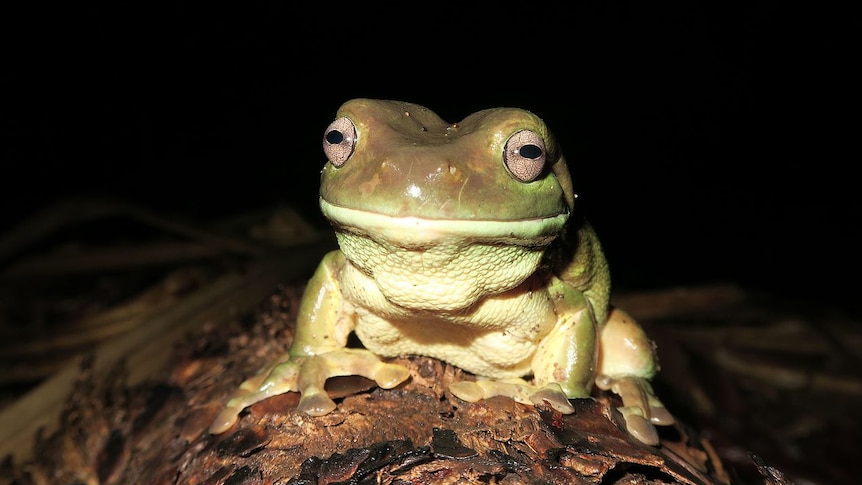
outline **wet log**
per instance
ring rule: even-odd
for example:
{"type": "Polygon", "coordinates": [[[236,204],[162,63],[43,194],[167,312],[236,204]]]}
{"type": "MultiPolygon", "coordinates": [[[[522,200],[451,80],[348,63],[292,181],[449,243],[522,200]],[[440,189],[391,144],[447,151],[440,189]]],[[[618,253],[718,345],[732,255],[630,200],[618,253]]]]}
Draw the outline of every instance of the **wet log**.
{"type": "MultiPolygon", "coordinates": [[[[473,403],[462,402],[447,391],[449,381],[472,378],[460,370],[428,357],[403,357],[395,360],[411,369],[411,379],[397,388],[381,391],[370,381],[358,377],[330,379],[328,390],[338,403],[337,410],[323,417],[310,417],[295,410],[299,395],[290,393],[252,405],[233,428],[220,435],[209,434],[206,429],[240,381],[280,354],[290,341],[300,287],[287,286],[271,297],[255,315],[239,317],[220,326],[208,326],[175,347],[169,365],[150,379],[132,384],[128,379],[130,370],[120,361],[106,375],[95,372],[90,360],[85,362],[65,404],[58,430],[38,437],[32,459],[19,464],[8,460],[2,465],[0,482],[21,485],[50,483],[151,484],[279,483],[284,484],[362,483],[527,483],[724,484],[737,483],[709,441],[682,422],[661,429],[661,445],[646,446],[625,433],[614,396],[597,391],[594,399],[575,400],[576,413],[565,416],[543,407],[524,406],[504,397],[473,403]]],[[[762,462],[763,469],[780,478],[780,471],[762,462]]]]}

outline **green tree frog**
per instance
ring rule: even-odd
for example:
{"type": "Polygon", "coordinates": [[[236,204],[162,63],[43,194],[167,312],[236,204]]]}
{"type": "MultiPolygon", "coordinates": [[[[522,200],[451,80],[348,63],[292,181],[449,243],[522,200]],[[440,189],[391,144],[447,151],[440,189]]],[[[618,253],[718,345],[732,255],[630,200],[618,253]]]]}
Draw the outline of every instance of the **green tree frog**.
{"type": "Polygon", "coordinates": [[[344,103],[323,135],[323,148],[328,160],[322,170],[319,204],[335,231],[340,249],[326,254],[307,286],[300,305],[294,339],[286,355],[243,383],[209,429],[216,434],[231,428],[244,408],[268,397],[292,391],[302,393],[297,409],[318,417],[337,408],[324,389],[325,380],[333,376],[362,375],[388,390],[407,380],[410,371],[383,358],[414,354],[437,358],[476,375],[478,379],[453,383],[448,389],[458,398],[471,403],[500,394],[529,405],[546,404],[565,414],[574,410],[568,399],[590,397],[593,385],[620,395],[627,429],[636,438],[651,445],[659,442],[655,426],[673,423],[672,416],[655,395],[649,382],[658,368],[653,345],[639,325],[621,310],[609,307],[609,270],[594,229],[575,210],[575,195],[565,159],[545,123],[529,111],[511,108],[488,109],[472,114],[459,123],[447,123],[426,107],[398,101],[357,99],[344,103]],[[353,331],[365,348],[347,348],[347,339],[353,331]]]}

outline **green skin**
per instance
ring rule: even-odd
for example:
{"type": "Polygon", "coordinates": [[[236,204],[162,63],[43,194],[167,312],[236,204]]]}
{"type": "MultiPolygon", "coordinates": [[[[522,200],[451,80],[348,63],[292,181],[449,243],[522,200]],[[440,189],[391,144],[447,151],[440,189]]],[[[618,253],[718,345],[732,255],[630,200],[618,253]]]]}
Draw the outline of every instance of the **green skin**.
{"type": "Polygon", "coordinates": [[[326,255],[308,284],[300,307],[294,340],[288,352],[256,376],[245,381],[210,428],[213,433],[224,432],[236,422],[241,409],[271,396],[292,391],[302,393],[298,409],[311,415],[325,415],[337,407],[323,389],[328,377],[362,374],[384,388],[396,387],[410,376],[407,369],[380,358],[412,354],[436,357],[477,375],[477,381],[456,382],[449,387],[454,396],[472,402],[501,394],[527,404],[547,404],[566,414],[574,411],[568,399],[589,397],[593,384],[620,394],[628,432],[644,443],[659,443],[654,425],[674,422],[647,382],[658,370],[652,343],[629,315],[608,305],[610,281],[607,264],[593,229],[581,218],[572,217],[575,196],[566,162],[542,119],[524,110],[508,108],[482,110],[455,124],[447,123],[426,108],[404,102],[356,99],[342,105],[323,142],[329,161],[321,172],[320,207],[334,227],[341,248],[326,255]],[[366,348],[345,348],[350,333],[354,331],[366,348]],[[526,166],[511,161],[525,152],[526,166]]]}

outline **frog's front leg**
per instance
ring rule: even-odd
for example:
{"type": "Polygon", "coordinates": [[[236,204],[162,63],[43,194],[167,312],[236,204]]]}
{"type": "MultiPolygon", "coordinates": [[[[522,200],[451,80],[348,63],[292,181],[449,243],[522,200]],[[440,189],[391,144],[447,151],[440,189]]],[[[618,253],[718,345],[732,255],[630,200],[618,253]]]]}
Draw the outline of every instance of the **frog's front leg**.
{"type": "Polygon", "coordinates": [[[348,334],[354,329],[353,313],[343,303],[337,277],[346,262],[340,251],[334,251],[326,255],[308,284],[300,305],[294,339],[289,351],[264,369],[257,375],[243,382],[210,427],[210,432],[216,434],[226,431],[237,421],[239,413],[245,408],[269,397],[293,391],[301,393],[298,410],[317,416],[331,412],[336,406],[326,393],[324,387],[327,379],[334,376],[359,375],[374,380],[381,388],[392,388],[409,378],[409,371],[402,366],[382,362],[377,356],[365,349],[345,349],[348,334]]]}
{"type": "Polygon", "coordinates": [[[606,324],[601,332],[598,368],[596,379],[596,384],[600,389],[609,390],[620,396],[624,405],[618,409],[622,414],[626,422],[626,426],[630,433],[641,441],[650,444],[657,444],[659,440],[654,425],[668,425],[674,423],[674,418],[656,396],[648,380],[657,372],[658,367],[653,344],[648,338],[638,323],[622,310],[614,308],[610,313],[606,324]]]}
{"type": "Polygon", "coordinates": [[[595,318],[583,295],[576,289],[561,283],[549,287],[549,295],[555,302],[555,308],[558,315],[557,322],[550,332],[540,342],[532,359],[533,384],[521,379],[496,380],[479,379],[475,382],[458,382],[450,385],[450,392],[469,403],[495,396],[508,396],[521,403],[542,404],[546,403],[561,413],[569,414],[575,411],[568,399],[589,397],[594,380],[597,358],[597,334],[595,318]]]}

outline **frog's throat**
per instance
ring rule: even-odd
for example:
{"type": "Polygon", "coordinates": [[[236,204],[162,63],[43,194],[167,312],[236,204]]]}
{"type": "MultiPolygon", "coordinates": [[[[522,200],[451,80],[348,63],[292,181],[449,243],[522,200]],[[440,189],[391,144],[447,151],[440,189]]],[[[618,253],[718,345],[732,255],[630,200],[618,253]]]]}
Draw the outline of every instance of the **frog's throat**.
{"type": "Polygon", "coordinates": [[[569,216],[565,213],[543,217],[515,220],[432,219],[417,217],[397,217],[334,205],[320,197],[321,212],[333,223],[348,227],[358,228],[370,235],[392,241],[398,241],[402,246],[423,245],[450,238],[468,238],[478,241],[492,241],[544,246],[559,235],[569,216]]]}

